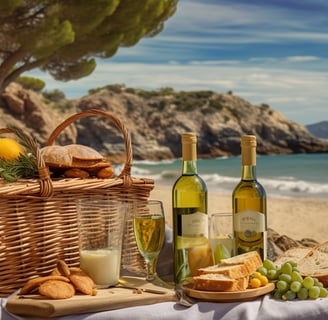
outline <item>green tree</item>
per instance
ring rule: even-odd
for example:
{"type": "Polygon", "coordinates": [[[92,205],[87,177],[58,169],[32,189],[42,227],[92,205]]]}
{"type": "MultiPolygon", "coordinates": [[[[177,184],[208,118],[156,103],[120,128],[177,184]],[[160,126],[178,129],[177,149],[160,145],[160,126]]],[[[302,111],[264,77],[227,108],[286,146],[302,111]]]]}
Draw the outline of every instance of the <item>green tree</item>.
{"type": "Polygon", "coordinates": [[[49,73],[56,80],[65,81],[82,78],[92,73],[96,66],[96,58],[106,59],[112,57],[120,46],[133,46],[143,37],[152,37],[161,32],[165,21],[174,14],[178,0],[28,0],[0,0],[0,94],[6,86],[24,72],[33,69],[38,68],[49,73]]]}

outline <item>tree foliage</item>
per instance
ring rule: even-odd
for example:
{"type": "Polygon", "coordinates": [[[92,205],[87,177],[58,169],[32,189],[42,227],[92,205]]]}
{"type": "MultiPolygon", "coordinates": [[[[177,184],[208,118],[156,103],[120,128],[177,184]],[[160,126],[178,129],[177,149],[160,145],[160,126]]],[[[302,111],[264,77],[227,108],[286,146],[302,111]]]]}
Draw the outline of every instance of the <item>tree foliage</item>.
{"type": "Polygon", "coordinates": [[[31,77],[21,76],[16,79],[16,82],[26,89],[28,89],[32,90],[36,92],[41,92],[44,88],[46,84],[45,83],[43,80],[31,77]]]}
{"type": "Polygon", "coordinates": [[[25,71],[37,68],[47,72],[57,80],[65,81],[82,78],[92,73],[96,66],[96,58],[106,59],[112,57],[117,51],[120,46],[133,46],[143,37],[152,37],[162,31],[164,23],[175,12],[178,0],[25,0],[0,0],[0,93],[12,81],[25,71]]]}

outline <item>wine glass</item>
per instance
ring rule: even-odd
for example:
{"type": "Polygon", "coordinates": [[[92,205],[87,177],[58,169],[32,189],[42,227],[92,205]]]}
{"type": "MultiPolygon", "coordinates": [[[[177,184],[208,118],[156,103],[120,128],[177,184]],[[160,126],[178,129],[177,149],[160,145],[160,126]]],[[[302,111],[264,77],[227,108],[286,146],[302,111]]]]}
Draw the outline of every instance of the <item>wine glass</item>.
{"type": "Polygon", "coordinates": [[[164,242],[165,226],[165,221],[163,203],[158,200],[151,200],[147,201],[141,201],[133,204],[133,210],[132,210],[134,226],[134,230],[137,246],[140,253],[145,260],[147,269],[146,280],[160,286],[168,287],[168,284],[158,277],[156,270],[156,266],[159,254],[164,242]]]}

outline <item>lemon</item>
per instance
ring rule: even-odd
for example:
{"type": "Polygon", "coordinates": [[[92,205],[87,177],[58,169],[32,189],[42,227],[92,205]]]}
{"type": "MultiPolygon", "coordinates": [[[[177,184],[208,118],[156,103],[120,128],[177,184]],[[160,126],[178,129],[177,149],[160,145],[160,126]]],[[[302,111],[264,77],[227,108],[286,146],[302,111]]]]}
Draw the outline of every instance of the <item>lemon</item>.
{"type": "Polygon", "coordinates": [[[24,150],[22,147],[16,140],[8,138],[0,138],[0,159],[5,160],[3,161],[8,161],[12,160],[17,159],[20,154],[24,154],[24,150]]]}

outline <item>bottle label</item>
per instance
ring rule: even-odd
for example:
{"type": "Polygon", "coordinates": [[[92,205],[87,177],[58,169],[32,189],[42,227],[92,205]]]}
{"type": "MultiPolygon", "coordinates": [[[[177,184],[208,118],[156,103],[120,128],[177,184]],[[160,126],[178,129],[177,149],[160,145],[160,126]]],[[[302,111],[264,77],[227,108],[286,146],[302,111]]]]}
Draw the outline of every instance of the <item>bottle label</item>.
{"type": "Polygon", "coordinates": [[[248,242],[252,242],[257,240],[262,235],[259,233],[265,232],[265,215],[259,212],[250,210],[246,210],[235,214],[234,225],[234,230],[239,233],[239,237],[243,240],[248,242]]]}
{"type": "Polygon", "coordinates": [[[208,236],[208,215],[200,212],[196,212],[196,213],[186,215],[182,215],[182,236],[188,237],[192,237],[196,236],[198,237],[202,236],[207,238],[208,236]]]}

